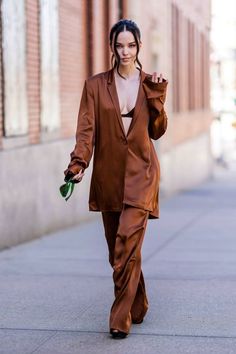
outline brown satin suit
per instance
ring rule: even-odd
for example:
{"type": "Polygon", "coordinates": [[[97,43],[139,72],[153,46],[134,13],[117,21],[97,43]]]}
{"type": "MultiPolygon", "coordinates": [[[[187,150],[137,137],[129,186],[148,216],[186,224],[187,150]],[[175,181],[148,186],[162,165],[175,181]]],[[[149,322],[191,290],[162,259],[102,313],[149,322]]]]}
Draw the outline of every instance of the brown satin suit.
{"type": "Polygon", "coordinates": [[[89,211],[101,211],[109,252],[109,261],[113,268],[113,276],[115,287],[115,300],[111,309],[110,328],[115,328],[128,333],[132,322],[139,322],[145,316],[148,306],[143,275],[141,269],[141,247],[148,218],[159,218],[159,203],[158,199],[159,191],[160,169],[158,159],[151,139],[158,139],[165,133],[167,126],[167,117],[163,106],[165,101],[167,85],[167,81],[160,83],[151,82],[151,76],[140,70],[140,84],[133,118],[126,137],[121,117],[113,69],[106,72],[96,75],[86,80],[82,95],[78,117],[75,148],[71,154],[71,161],[65,173],[69,171],[75,174],[88,167],[94,149],[93,169],[90,188],[89,203],[89,211]]]}

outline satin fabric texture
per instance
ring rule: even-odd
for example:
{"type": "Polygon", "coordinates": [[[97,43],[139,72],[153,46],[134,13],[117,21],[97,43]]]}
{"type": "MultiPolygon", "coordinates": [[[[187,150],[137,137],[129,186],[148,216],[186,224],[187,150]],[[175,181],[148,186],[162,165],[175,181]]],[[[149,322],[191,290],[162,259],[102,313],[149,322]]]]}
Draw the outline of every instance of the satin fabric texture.
{"type": "Polygon", "coordinates": [[[123,203],[149,211],[149,218],[159,218],[159,194],[160,168],[158,158],[152,140],[157,140],[164,134],[167,128],[167,116],[164,109],[164,104],[166,96],[167,84],[166,80],[160,83],[151,82],[151,76],[140,69],[140,83],[132,120],[126,135],[120,112],[119,102],[114,79],[114,69],[89,77],[85,82],[82,95],[78,117],[76,135],[76,144],[71,154],[71,160],[64,174],[70,172],[77,174],[81,169],[85,170],[88,167],[93,154],[93,168],[90,187],[89,206],[89,211],[122,211],[123,203]]]}
{"type": "Polygon", "coordinates": [[[106,239],[109,252],[109,262],[113,269],[114,291],[115,299],[111,307],[109,323],[110,329],[116,329],[125,333],[129,333],[132,322],[137,323],[142,321],[148,309],[148,302],[143,274],[141,268],[141,250],[147,223],[149,212],[142,209],[124,204],[122,212],[102,212],[102,216],[106,239]]]}

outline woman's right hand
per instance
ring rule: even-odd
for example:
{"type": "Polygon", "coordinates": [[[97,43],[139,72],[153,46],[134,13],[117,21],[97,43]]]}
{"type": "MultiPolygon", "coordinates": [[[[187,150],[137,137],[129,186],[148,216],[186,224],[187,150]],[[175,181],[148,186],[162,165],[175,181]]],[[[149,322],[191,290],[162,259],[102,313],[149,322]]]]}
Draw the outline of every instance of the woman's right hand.
{"type": "Polygon", "coordinates": [[[73,182],[74,180],[74,183],[78,183],[81,182],[82,179],[84,175],[85,174],[83,170],[80,170],[78,174],[75,175],[72,179],[73,182]]]}

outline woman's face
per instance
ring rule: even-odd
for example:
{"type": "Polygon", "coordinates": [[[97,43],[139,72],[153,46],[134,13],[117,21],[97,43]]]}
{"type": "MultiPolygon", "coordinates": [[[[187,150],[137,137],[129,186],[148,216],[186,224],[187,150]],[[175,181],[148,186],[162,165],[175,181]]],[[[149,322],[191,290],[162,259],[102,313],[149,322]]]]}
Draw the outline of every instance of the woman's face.
{"type": "MultiPolygon", "coordinates": [[[[117,38],[117,41],[115,45],[118,54],[120,58],[120,65],[123,66],[129,66],[134,64],[136,57],[137,51],[137,47],[134,36],[133,36],[132,32],[128,31],[124,31],[120,32],[117,38]]],[[[116,56],[116,54],[114,50],[114,42],[111,49],[114,55],[116,56]]],[[[140,42],[140,46],[141,48],[141,44],[140,42]]]]}

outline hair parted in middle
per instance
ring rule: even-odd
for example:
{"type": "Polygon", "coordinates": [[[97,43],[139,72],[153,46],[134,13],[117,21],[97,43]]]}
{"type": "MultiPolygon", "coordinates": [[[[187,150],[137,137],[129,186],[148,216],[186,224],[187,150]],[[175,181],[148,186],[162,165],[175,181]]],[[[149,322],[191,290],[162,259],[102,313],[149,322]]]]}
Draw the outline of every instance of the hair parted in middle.
{"type": "Polygon", "coordinates": [[[116,68],[117,66],[117,71],[120,76],[125,79],[119,72],[120,58],[116,48],[117,38],[120,32],[125,31],[123,30],[130,31],[133,35],[136,43],[137,49],[136,59],[135,62],[137,62],[139,67],[138,69],[140,70],[142,69],[142,65],[138,58],[140,47],[139,43],[141,39],[141,34],[139,29],[136,23],[133,21],[129,19],[122,19],[113,25],[110,31],[109,39],[111,47],[113,42],[114,46],[114,50],[116,55],[112,54],[111,62],[112,68],[116,68]]]}

